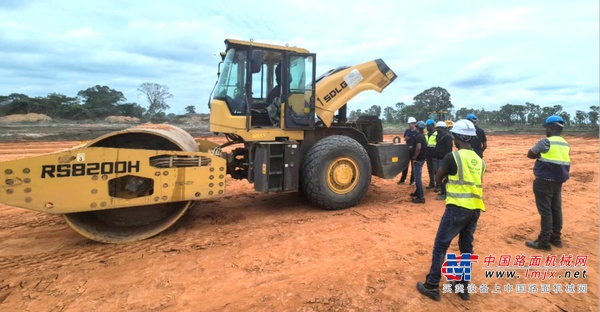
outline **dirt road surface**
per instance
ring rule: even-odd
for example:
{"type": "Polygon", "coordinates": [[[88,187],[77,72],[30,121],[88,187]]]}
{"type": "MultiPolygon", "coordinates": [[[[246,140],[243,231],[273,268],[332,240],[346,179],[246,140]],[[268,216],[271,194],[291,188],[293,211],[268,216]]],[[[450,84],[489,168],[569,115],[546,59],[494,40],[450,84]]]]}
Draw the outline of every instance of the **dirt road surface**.
{"type": "MultiPolygon", "coordinates": [[[[572,148],[571,178],[563,187],[564,247],[550,252],[537,252],[524,246],[525,239],[536,239],[540,220],[532,194],[533,161],[526,158],[527,150],[541,137],[534,135],[495,136],[489,135],[489,149],[484,156],[489,168],[484,178],[484,193],[487,210],[480,218],[475,237],[475,252],[481,258],[473,267],[473,282],[478,288],[471,301],[462,301],[456,294],[444,293],[440,302],[434,302],[418,293],[415,286],[428,273],[435,233],[445,206],[431,190],[426,192],[426,205],[409,203],[412,185],[397,185],[396,181],[374,178],[366,196],[358,206],[340,211],[322,211],[310,205],[298,194],[258,194],[245,181],[227,180],[227,195],[222,199],[196,203],[189,213],[172,228],[153,238],[134,243],[115,245],[97,243],[81,237],[68,227],[62,217],[0,205],[0,311],[338,311],[433,311],[456,310],[489,311],[599,311],[599,266],[599,148],[598,137],[566,137],[572,148]],[[572,256],[571,270],[585,270],[574,266],[578,256],[587,256],[584,278],[526,279],[524,269],[517,269],[518,279],[484,278],[484,257],[496,256],[493,267],[498,267],[500,255],[511,255],[510,267],[517,267],[513,260],[524,254],[528,263],[532,256],[542,256],[542,269],[547,255],[557,255],[557,264],[547,268],[563,276],[559,263],[562,256],[572,256]],[[489,293],[480,293],[481,284],[490,285],[489,293]],[[542,293],[543,284],[550,284],[549,293],[542,293]],[[499,286],[500,293],[491,293],[495,285],[499,286]],[[557,292],[555,284],[562,285],[562,293],[557,292]],[[531,284],[538,288],[536,294],[531,291],[531,284]],[[522,284],[525,293],[517,293],[522,284]]],[[[58,142],[0,143],[0,161],[60,150],[80,142],[58,142]]],[[[448,252],[459,253],[455,239],[448,252]]]]}

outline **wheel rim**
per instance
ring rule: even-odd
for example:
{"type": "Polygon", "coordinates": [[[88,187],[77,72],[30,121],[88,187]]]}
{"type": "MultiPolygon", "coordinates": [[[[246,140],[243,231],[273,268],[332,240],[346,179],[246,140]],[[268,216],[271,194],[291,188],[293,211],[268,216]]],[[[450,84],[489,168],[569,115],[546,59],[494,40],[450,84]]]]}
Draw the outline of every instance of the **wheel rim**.
{"type": "Polygon", "coordinates": [[[327,184],[330,189],[337,194],[345,194],[353,190],[358,183],[360,174],[358,168],[358,164],[352,159],[348,157],[341,157],[334,160],[329,166],[327,170],[327,184]]]}

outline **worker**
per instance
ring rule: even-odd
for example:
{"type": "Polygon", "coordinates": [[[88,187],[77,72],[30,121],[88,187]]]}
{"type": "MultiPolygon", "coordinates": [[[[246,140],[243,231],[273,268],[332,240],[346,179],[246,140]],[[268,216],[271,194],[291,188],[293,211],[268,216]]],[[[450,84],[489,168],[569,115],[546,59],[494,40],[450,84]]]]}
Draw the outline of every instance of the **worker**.
{"type": "Polygon", "coordinates": [[[487,140],[486,135],[484,130],[479,127],[479,121],[475,115],[473,114],[468,114],[466,118],[468,120],[469,120],[475,125],[476,129],[477,136],[473,141],[472,139],[471,145],[474,151],[482,158],[483,158],[483,153],[487,148],[487,140]]]}
{"type": "MultiPolygon", "coordinates": [[[[411,167],[410,181],[410,185],[414,185],[414,180],[412,154],[412,146],[414,141],[417,134],[417,130],[415,128],[417,121],[414,117],[409,117],[407,121],[409,128],[405,130],[404,135],[404,139],[408,147],[409,145],[409,158],[410,156],[409,164],[410,169],[411,167]]],[[[405,183],[408,171],[408,167],[403,170],[401,177],[397,184],[401,184],[405,183]]]]}
{"type": "Polygon", "coordinates": [[[418,121],[415,126],[418,133],[413,143],[413,157],[412,155],[413,164],[414,176],[416,188],[414,192],[410,194],[413,197],[412,202],[415,203],[425,203],[424,193],[422,179],[422,172],[423,166],[425,162],[426,145],[427,143],[423,132],[426,127],[426,123],[422,121],[418,121]]]}
{"type": "Polygon", "coordinates": [[[427,168],[429,176],[429,184],[425,189],[431,189],[435,188],[435,173],[437,170],[437,164],[434,160],[433,156],[436,144],[437,133],[435,130],[435,121],[432,119],[428,119],[426,122],[427,131],[426,138],[427,143],[426,154],[426,160],[427,168]]]}
{"type": "Polygon", "coordinates": [[[569,179],[570,165],[570,146],[561,135],[564,125],[564,120],[559,116],[554,115],[547,118],[544,125],[546,132],[546,137],[539,140],[528,152],[527,157],[531,159],[536,159],[533,170],[535,177],[533,184],[533,190],[535,197],[536,205],[541,218],[541,229],[536,241],[526,241],[526,246],[536,249],[551,251],[551,245],[562,248],[561,231],[563,223],[561,201],[562,184],[569,179]]]}
{"type": "MultiPolygon", "coordinates": [[[[437,163],[437,168],[441,167],[443,159],[446,155],[452,152],[453,142],[452,135],[448,132],[446,123],[442,121],[436,122],[436,133],[437,131],[436,145],[434,155],[434,159],[437,163]]],[[[437,194],[438,191],[437,200],[446,200],[446,195],[445,184],[438,184],[434,190],[437,194]]]]}
{"type": "MultiPolygon", "coordinates": [[[[446,183],[447,190],[446,207],[438,228],[432,254],[432,262],[429,273],[426,277],[426,282],[417,282],[417,288],[420,293],[436,301],[440,300],[439,284],[441,279],[442,268],[449,245],[455,237],[459,235],[458,245],[461,253],[473,253],[474,234],[480,214],[486,208],[482,199],[482,177],[486,167],[484,162],[471,148],[470,141],[474,139],[476,135],[475,127],[470,121],[463,119],[456,122],[451,131],[457,151],[447,154],[442,161],[442,165],[436,174],[436,179],[439,184],[446,183]]],[[[464,300],[470,300],[470,295],[467,290],[469,281],[465,280],[453,285],[454,291],[464,300]]]]}

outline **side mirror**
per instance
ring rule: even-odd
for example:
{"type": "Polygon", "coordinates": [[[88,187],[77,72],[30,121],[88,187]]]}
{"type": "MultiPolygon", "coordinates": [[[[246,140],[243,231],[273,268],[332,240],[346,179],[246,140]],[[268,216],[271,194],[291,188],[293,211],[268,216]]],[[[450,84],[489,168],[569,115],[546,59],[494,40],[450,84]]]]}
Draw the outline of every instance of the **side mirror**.
{"type": "Polygon", "coordinates": [[[254,50],[252,51],[251,68],[251,72],[252,74],[260,72],[262,67],[263,51],[261,50],[254,50]]]}

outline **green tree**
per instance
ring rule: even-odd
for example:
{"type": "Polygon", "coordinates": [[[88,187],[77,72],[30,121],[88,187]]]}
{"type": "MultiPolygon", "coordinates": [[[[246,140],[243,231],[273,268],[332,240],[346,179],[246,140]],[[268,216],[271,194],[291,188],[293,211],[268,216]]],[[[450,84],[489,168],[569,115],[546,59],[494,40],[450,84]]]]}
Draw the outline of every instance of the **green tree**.
{"type": "Polygon", "coordinates": [[[393,107],[389,107],[389,106],[384,108],[384,119],[386,123],[396,123],[395,117],[396,111],[393,107]]]}
{"type": "Polygon", "coordinates": [[[449,110],[454,107],[450,99],[450,93],[446,89],[439,87],[432,87],[422,92],[413,98],[414,104],[424,110],[428,115],[428,113],[440,110],[449,110]]]}
{"type": "Polygon", "coordinates": [[[541,123],[541,109],[539,105],[533,103],[527,102],[525,103],[527,116],[526,115],[527,121],[528,125],[537,125],[541,123]]]}
{"type": "Polygon", "coordinates": [[[88,115],[92,118],[103,118],[112,115],[118,114],[118,110],[116,109],[116,105],[121,102],[126,101],[126,99],[122,92],[112,89],[107,86],[96,85],[96,86],[83,90],[79,91],[77,95],[83,102],[83,107],[89,111],[88,115]]]}
{"type": "Polygon", "coordinates": [[[194,115],[196,114],[195,107],[196,106],[190,105],[186,107],[185,108],[186,114],[189,115],[194,115]]]}
{"type": "Polygon", "coordinates": [[[65,107],[69,107],[72,105],[78,105],[77,98],[73,97],[69,97],[65,95],[57,93],[50,93],[44,98],[40,98],[43,108],[45,114],[53,118],[58,117],[68,117],[68,114],[62,115],[61,113],[65,111],[65,107]]]}
{"type": "Polygon", "coordinates": [[[591,111],[589,112],[588,113],[588,118],[592,126],[597,126],[598,124],[599,110],[599,106],[591,106],[589,107],[591,111]]]}
{"type": "Polygon", "coordinates": [[[78,92],[77,96],[81,98],[83,102],[84,107],[91,109],[101,108],[108,109],[112,108],[118,103],[126,100],[122,92],[112,89],[107,86],[96,85],[96,86],[78,92]]]}
{"type": "Polygon", "coordinates": [[[363,114],[363,115],[374,116],[380,117],[381,115],[381,107],[377,105],[372,105],[371,108],[367,109],[363,114]]]}
{"type": "Polygon", "coordinates": [[[25,114],[32,112],[33,107],[36,105],[35,100],[24,94],[14,93],[7,96],[2,96],[0,99],[0,115],[25,114]]]}
{"type": "Polygon", "coordinates": [[[126,116],[133,117],[142,118],[143,116],[146,111],[147,110],[139,105],[140,104],[134,103],[126,103],[122,104],[116,105],[120,116],[126,116]]]}
{"type": "MultiPolygon", "coordinates": [[[[163,113],[171,107],[166,103],[166,100],[173,97],[169,90],[168,86],[159,84],[146,82],[140,85],[137,90],[142,93],[145,97],[149,104],[147,112],[152,118],[159,113],[163,113]]],[[[166,114],[163,115],[166,117],[166,114]]]]}
{"type": "Polygon", "coordinates": [[[588,119],[588,114],[585,112],[581,110],[577,110],[575,113],[575,122],[577,125],[581,125],[585,124],[587,119],[588,119]]]}

